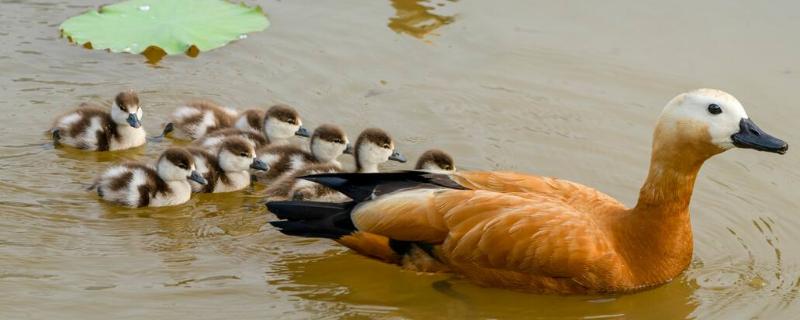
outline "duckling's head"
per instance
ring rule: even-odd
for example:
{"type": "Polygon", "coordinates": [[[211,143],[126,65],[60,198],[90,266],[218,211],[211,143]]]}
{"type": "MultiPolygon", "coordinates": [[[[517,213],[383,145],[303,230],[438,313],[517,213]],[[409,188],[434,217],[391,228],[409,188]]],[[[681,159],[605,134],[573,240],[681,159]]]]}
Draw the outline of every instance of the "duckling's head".
{"type": "Polygon", "coordinates": [[[383,130],[376,128],[367,128],[359,136],[356,142],[354,150],[354,156],[356,160],[357,171],[361,172],[368,171],[373,172],[377,172],[377,165],[385,162],[389,160],[397,161],[402,163],[406,162],[405,157],[396,150],[394,142],[390,135],[383,130]]]}
{"type": "Polygon", "coordinates": [[[142,110],[139,105],[139,99],[137,94],[132,90],[128,90],[119,93],[115,98],[111,108],[111,115],[114,122],[118,125],[129,126],[135,128],[141,127],[142,110]]]}
{"type": "Polygon", "coordinates": [[[789,148],[787,143],[764,132],[751,120],[741,103],[733,96],[723,91],[712,89],[699,89],[681,94],[672,99],[664,109],[658,121],[654,135],[654,150],[663,149],[670,149],[678,153],[686,153],[687,149],[706,158],[735,147],[752,149],[782,154],[789,148]]]}
{"type": "Polygon", "coordinates": [[[415,170],[423,170],[433,172],[448,172],[456,170],[453,159],[450,155],[443,151],[438,149],[432,149],[423,153],[419,158],[415,166],[415,170]]]}
{"type": "Polygon", "coordinates": [[[275,105],[268,109],[264,118],[264,123],[263,128],[265,136],[272,141],[277,140],[283,140],[288,139],[295,135],[305,137],[309,137],[309,133],[307,129],[302,126],[302,121],[297,111],[293,108],[286,105],[275,105]]]}
{"type": "Polygon", "coordinates": [[[178,181],[190,179],[204,186],[207,182],[196,170],[192,155],[186,150],[182,148],[169,148],[161,154],[157,162],[156,167],[159,177],[166,181],[178,181]]]}
{"type": "Polygon", "coordinates": [[[323,163],[334,160],[342,154],[349,147],[349,141],[344,131],[339,126],[328,124],[323,124],[316,128],[310,140],[310,150],[311,152],[317,160],[323,163]]]}
{"type": "Polygon", "coordinates": [[[218,154],[218,158],[219,164],[223,171],[230,172],[245,171],[249,168],[260,170],[267,170],[268,168],[264,162],[256,158],[256,153],[252,144],[245,139],[239,136],[231,136],[224,139],[220,147],[218,154]]]}

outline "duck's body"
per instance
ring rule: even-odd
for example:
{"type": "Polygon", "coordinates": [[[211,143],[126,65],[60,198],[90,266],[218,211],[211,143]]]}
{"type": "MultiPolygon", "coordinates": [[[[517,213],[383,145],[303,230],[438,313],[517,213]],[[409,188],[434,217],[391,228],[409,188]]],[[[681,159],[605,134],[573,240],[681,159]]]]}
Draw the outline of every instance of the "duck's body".
{"type": "Polygon", "coordinates": [[[269,144],[269,141],[261,133],[250,130],[243,130],[235,128],[229,128],[216,131],[206,135],[193,142],[192,145],[212,152],[212,154],[217,152],[227,138],[234,137],[239,137],[244,139],[255,149],[261,148],[269,144]]]}
{"type": "Polygon", "coordinates": [[[191,193],[191,187],[187,179],[192,179],[203,184],[204,180],[194,171],[194,165],[191,155],[185,150],[178,148],[172,148],[164,152],[157,162],[155,169],[144,164],[131,162],[111,166],[98,178],[94,185],[99,196],[105,200],[125,207],[156,207],[176,205],[184,203],[189,200],[191,193]]]}
{"type": "Polygon", "coordinates": [[[118,93],[110,108],[110,112],[99,107],[87,104],[83,104],[78,108],[58,118],[50,130],[56,143],[67,145],[83,150],[100,151],[111,151],[129,149],[143,145],[146,141],[146,134],[140,122],[142,115],[142,110],[139,106],[138,96],[132,91],[118,93]]]}
{"type": "MultiPolygon", "coordinates": [[[[267,189],[267,194],[274,198],[289,198],[299,200],[334,201],[334,199],[340,200],[347,199],[338,192],[329,188],[297,178],[312,174],[346,172],[337,161],[326,161],[328,162],[311,162],[280,177],[267,189]]],[[[406,162],[405,158],[396,150],[394,142],[389,134],[379,128],[369,128],[362,131],[357,140],[352,152],[355,158],[356,166],[356,172],[363,173],[378,172],[378,166],[390,160],[401,162],[406,162]]],[[[328,146],[321,145],[317,148],[327,150],[324,154],[333,155],[341,149],[344,153],[344,145],[332,144],[328,146]]],[[[328,139],[335,140],[335,135],[331,134],[319,139],[324,140],[328,139]]],[[[312,149],[316,147],[312,142],[312,149]]],[[[321,155],[323,151],[317,151],[321,155]]],[[[328,156],[332,160],[336,158],[328,156]]]]}
{"type": "Polygon", "coordinates": [[[248,109],[239,113],[236,119],[235,124],[235,128],[243,130],[251,130],[259,132],[263,132],[263,123],[266,113],[264,110],[254,109],[248,109]]]}
{"type": "Polygon", "coordinates": [[[269,145],[257,151],[258,158],[269,166],[269,170],[263,175],[259,177],[266,182],[272,181],[286,175],[290,175],[300,169],[313,164],[329,164],[335,167],[342,167],[337,158],[345,152],[348,146],[348,140],[346,135],[340,127],[328,124],[324,124],[316,128],[310,139],[308,152],[299,146],[291,145],[269,145]]]}
{"type": "Polygon", "coordinates": [[[688,209],[695,179],[703,161],[734,146],[784,153],[788,145],[758,129],[749,119],[738,101],[731,96],[717,90],[699,90],[678,96],[669,103],[656,126],[650,172],[635,207],[627,208],[609,196],[589,187],[563,180],[508,172],[472,172],[443,174],[408,172],[372,175],[340,174],[311,177],[307,179],[334,188],[355,201],[338,205],[306,202],[275,202],[268,204],[270,210],[285,221],[273,222],[286,234],[332,238],[363,254],[413,270],[454,272],[481,285],[517,289],[541,293],[582,294],[630,292],[662,284],[678,276],[690,263],[692,255],[692,235],[688,209]]]}
{"type": "Polygon", "coordinates": [[[207,184],[200,184],[194,181],[190,182],[193,192],[212,193],[217,193],[237,191],[249,186],[251,182],[251,176],[248,169],[253,168],[259,170],[266,170],[267,166],[262,162],[255,158],[255,152],[253,148],[244,138],[233,136],[225,139],[222,143],[216,155],[206,150],[197,148],[189,148],[188,150],[192,155],[197,168],[196,170],[207,182],[207,184]]]}
{"type": "Polygon", "coordinates": [[[216,131],[232,127],[237,116],[237,112],[233,110],[219,105],[210,101],[199,100],[189,102],[184,105],[177,108],[170,116],[170,120],[165,129],[164,134],[170,133],[173,138],[185,140],[194,140],[216,131]]]}

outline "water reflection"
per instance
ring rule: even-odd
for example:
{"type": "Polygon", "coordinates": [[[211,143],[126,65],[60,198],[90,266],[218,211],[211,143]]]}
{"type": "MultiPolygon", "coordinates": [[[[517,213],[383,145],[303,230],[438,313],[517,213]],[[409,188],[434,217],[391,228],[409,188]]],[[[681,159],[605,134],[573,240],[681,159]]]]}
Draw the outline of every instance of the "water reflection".
{"type": "Polygon", "coordinates": [[[396,12],[394,17],[390,18],[389,27],[396,32],[410,35],[418,38],[422,38],[439,28],[454,21],[454,17],[435,13],[438,7],[442,7],[451,2],[455,2],[455,0],[448,0],[445,2],[440,2],[433,5],[431,1],[423,0],[391,0],[391,4],[395,8],[396,12]]]}
{"type": "MultiPolygon", "coordinates": [[[[273,271],[281,275],[270,284],[289,294],[311,301],[328,302],[326,314],[346,311],[348,316],[428,318],[442,317],[455,318],[492,318],[500,315],[504,318],[582,318],[586,319],[649,318],[658,314],[665,319],[683,319],[689,317],[699,304],[692,298],[696,287],[691,281],[680,279],[655,289],[630,295],[612,296],[546,296],[521,293],[507,290],[478,287],[464,280],[445,274],[421,274],[403,270],[344,251],[333,253],[329,251],[316,254],[289,255],[276,262],[273,271]]],[[[322,245],[313,243],[308,246],[322,245]]]]}

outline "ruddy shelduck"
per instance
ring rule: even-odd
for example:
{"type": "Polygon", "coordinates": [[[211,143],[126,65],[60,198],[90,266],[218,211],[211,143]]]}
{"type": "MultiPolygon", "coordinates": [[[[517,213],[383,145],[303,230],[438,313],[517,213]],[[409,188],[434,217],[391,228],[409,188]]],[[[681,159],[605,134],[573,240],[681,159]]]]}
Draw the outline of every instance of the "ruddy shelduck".
{"type": "Polygon", "coordinates": [[[580,184],[559,179],[510,172],[465,172],[442,174],[415,171],[373,174],[328,174],[304,177],[347,194],[353,201],[344,203],[289,201],[267,203],[267,207],[282,220],[271,223],[287,235],[332,238],[364,255],[420,271],[450,271],[485,286],[509,288],[541,293],[568,294],[624,293],[660,285],[678,276],[690,263],[693,249],[689,205],[695,180],[704,161],[721,152],[737,147],[783,154],[789,149],[787,143],[768,134],[755,125],[736,98],[720,90],[700,89],[679,95],[669,102],[657,122],[654,132],[650,169],[635,206],[630,209],[608,195],[580,184]]]}

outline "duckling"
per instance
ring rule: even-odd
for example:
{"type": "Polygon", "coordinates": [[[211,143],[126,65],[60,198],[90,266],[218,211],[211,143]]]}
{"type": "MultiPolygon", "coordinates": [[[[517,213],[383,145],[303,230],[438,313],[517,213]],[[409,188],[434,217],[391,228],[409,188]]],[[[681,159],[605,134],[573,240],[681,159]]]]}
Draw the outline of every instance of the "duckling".
{"type": "Polygon", "coordinates": [[[100,197],[107,201],[127,207],[156,207],[176,205],[184,203],[190,199],[192,189],[187,179],[194,181],[202,185],[206,184],[206,180],[197,172],[192,155],[186,150],[182,148],[171,148],[163,152],[156,163],[155,169],[142,163],[131,162],[114,165],[107,169],[97,180],[93,186],[100,197]]]}
{"type": "Polygon", "coordinates": [[[165,136],[171,133],[172,138],[183,140],[194,140],[213,132],[223,129],[232,127],[237,116],[237,112],[233,110],[219,105],[211,101],[200,100],[188,102],[186,105],[176,108],[170,117],[170,120],[165,127],[162,136],[165,136]]]}
{"type": "MultiPolygon", "coordinates": [[[[256,149],[268,144],[271,145],[288,144],[288,139],[295,135],[305,137],[309,137],[308,130],[302,126],[302,122],[299,115],[295,109],[285,105],[275,105],[267,110],[263,119],[260,132],[264,134],[260,139],[255,137],[254,131],[246,128],[234,128],[216,131],[206,135],[196,141],[196,145],[213,150],[217,149],[223,137],[231,135],[240,135],[251,140],[253,142],[256,149]]],[[[246,110],[243,115],[253,113],[253,110],[246,110]]]]}
{"type": "MultiPolygon", "coordinates": [[[[302,127],[302,121],[297,111],[290,106],[278,104],[271,107],[267,110],[261,122],[261,131],[267,139],[269,144],[273,145],[280,144],[287,144],[289,139],[293,136],[309,137],[311,133],[304,127],[302,127]]],[[[247,110],[242,115],[248,115],[251,111],[247,110]]]]}
{"type": "Polygon", "coordinates": [[[110,112],[98,107],[84,103],[78,108],[56,119],[50,131],[56,144],[63,144],[85,150],[98,151],[112,151],[133,148],[143,145],[146,141],[146,134],[141,125],[142,111],[139,105],[138,95],[132,90],[119,92],[110,107],[110,112]]]}
{"type": "Polygon", "coordinates": [[[203,149],[195,148],[187,149],[193,156],[198,173],[203,176],[207,183],[201,184],[190,180],[193,192],[214,193],[237,191],[246,187],[252,182],[248,168],[259,170],[268,170],[267,164],[255,157],[255,151],[252,145],[245,139],[237,136],[230,136],[223,140],[217,156],[203,149]]]}
{"type": "Polygon", "coordinates": [[[195,141],[192,144],[197,147],[212,151],[212,154],[216,153],[222,145],[223,141],[229,137],[240,137],[244,139],[255,149],[260,148],[269,144],[269,141],[259,132],[251,130],[245,130],[234,128],[230,128],[226,129],[218,130],[206,135],[195,141]]]}
{"type": "Polygon", "coordinates": [[[438,149],[430,149],[425,152],[419,157],[414,169],[431,172],[442,173],[451,172],[456,170],[453,159],[450,155],[443,151],[438,149]]]}
{"type": "Polygon", "coordinates": [[[293,145],[270,145],[263,148],[257,152],[258,158],[268,165],[270,169],[260,178],[270,181],[276,179],[282,175],[290,173],[308,165],[318,163],[330,164],[336,167],[341,167],[341,164],[336,159],[347,150],[349,146],[347,137],[343,130],[337,126],[329,124],[324,124],[316,128],[310,140],[310,152],[293,145]]]}
{"type": "MultiPolygon", "coordinates": [[[[268,196],[278,198],[290,198],[298,200],[337,201],[347,199],[343,195],[336,191],[318,184],[297,178],[308,175],[326,173],[339,173],[346,172],[340,166],[330,163],[319,163],[306,166],[289,175],[283,176],[267,189],[268,196]]],[[[406,158],[395,149],[393,140],[389,134],[379,128],[367,128],[360,134],[353,149],[356,165],[356,173],[371,173],[378,172],[378,165],[390,160],[397,161],[402,163],[406,162],[406,158]]]]}

